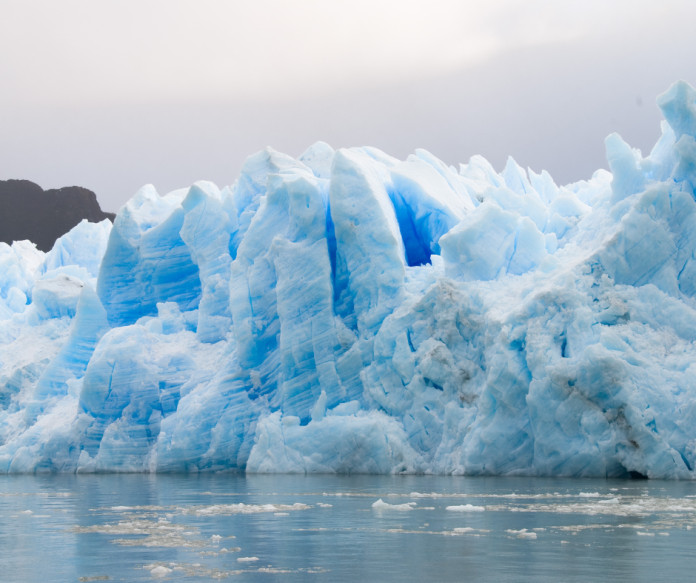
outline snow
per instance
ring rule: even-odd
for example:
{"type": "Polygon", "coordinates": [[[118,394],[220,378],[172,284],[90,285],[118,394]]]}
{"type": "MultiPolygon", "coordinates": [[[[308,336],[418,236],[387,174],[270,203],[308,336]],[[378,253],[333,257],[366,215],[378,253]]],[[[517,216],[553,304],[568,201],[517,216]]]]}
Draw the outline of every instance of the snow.
{"type": "MultiPolygon", "coordinates": [[[[402,162],[374,148],[333,149],[320,141],[296,159],[268,148],[248,159],[237,182],[221,189],[206,181],[161,197],[152,186],[143,187],[119,212],[114,223],[81,223],[44,254],[28,241],[0,245],[0,472],[200,471],[478,474],[695,478],[696,458],[696,90],[680,81],[657,100],[665,118],[660,139],[646,158],[615,133],[605,140],[609,167],[578,183],[557,186],[548,173],[525,170],[510,158],[500,174],[480,155],[455,169],[420,149],[402,162]]],[[[468,513],[484,508],[467,504],[451,508],[468,513]]]]}

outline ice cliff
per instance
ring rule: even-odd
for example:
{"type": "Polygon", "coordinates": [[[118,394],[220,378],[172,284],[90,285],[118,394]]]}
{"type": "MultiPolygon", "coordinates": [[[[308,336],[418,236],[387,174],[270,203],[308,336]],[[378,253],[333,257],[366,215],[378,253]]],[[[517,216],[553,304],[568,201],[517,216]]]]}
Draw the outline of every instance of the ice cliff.
{"type": "Polygon", "coordinates": [[[586,181],[558,187],[548,174],[522,170],[511,158],[499,174],[480,156],[455,170],[421,149],[402,162],[372,148],[334,149],[317,143],[297,159],[268,149],[249,158],[236,184],[221,190],[207,181],[160,197],[152,187],[142,188],[121,210],[113,223],[81,223],[44,254],[27,241],[0,245],[0,472],[187,471],[238,469],[253,472],[409,472],[694,478],[696,451],[696,90],[679,82],[658,99],[665,118],[660,139],[646,159],[615,134],[605,141],[610,172],[600,170],[586,181]]]}

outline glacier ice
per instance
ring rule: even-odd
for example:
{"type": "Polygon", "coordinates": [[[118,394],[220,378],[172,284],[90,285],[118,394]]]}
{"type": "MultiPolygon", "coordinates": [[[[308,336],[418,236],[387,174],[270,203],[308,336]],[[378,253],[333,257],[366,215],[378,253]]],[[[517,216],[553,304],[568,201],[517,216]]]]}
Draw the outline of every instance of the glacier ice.
{"type": "Polygon", "coordinates": [[[121,210],[113,223],[80,223],[45,254],[26,241],[0,245],[0,472],[195,471],[236,469],[251,472],[411,472],[696,478],[696,90],[680,81],[657,100],[664,115],[661,137],[647,158],[614,134],[605,141],[610,172],[599,170],[588,180],[559,187],[546,172],[525,171],[511,159],[499,174],[479,155],[456,170],[421,149],[402,162],[372,147],[335,150],[319,142],[296,159],[268,148],[249,158],[234,185],[221,189],[206,181],[160,197],[152,186],[143,187],[121,210]]]}

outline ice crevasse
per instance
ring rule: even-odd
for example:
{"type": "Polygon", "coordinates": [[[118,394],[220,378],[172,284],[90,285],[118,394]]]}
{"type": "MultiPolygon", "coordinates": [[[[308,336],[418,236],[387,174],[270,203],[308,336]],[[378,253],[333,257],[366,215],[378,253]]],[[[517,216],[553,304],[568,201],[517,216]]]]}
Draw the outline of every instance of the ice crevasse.
{"type": "Polygon", "coordinates": [[[0,472],[197,471],[495,474],[696,478],[696,90],[680,81],[657,99],[665,118],[660,139],[646,158],[614,134],[605,140],[610,171],[598,170],[589,180],[558,187],[546,172],[525,171],[510,159],[500,174],[478,155],[456,170],[420,149],[402,162],[370,147],[337,150],[318,142],[296,159],[269,149],[249,157],[237,182],[221,190],[207,181],[160,197],[151,185],[143,188],[119,211],[114,223],[81,223],[44,254],[27,241],[0,245],[0,472]]]}

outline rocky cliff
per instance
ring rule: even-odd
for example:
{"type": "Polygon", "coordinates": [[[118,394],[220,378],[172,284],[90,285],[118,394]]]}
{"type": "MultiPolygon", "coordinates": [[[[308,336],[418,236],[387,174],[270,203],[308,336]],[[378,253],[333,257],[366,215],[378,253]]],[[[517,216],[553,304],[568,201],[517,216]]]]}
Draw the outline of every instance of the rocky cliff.
{"type": "Polygon", "coordinates": [[[40,250],[49,251],[57,238],[66,233],[83,219],[93,222],[99,222],[106,218],[113,220],[115,215],[102,211],[97,201],[95,193],[85,188],[74,186],[44,191],[39,185],[27,180],[0,180],[0,241],[10,243],[16,240],[28,239],[35,243],[40,250]]]}

